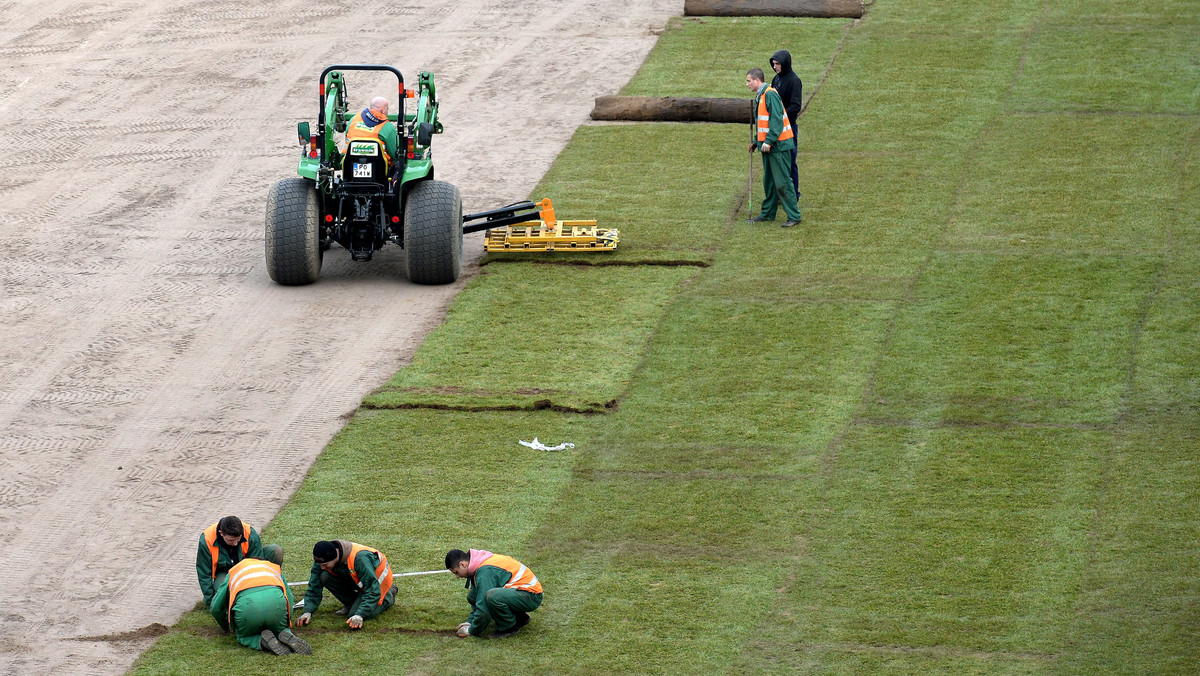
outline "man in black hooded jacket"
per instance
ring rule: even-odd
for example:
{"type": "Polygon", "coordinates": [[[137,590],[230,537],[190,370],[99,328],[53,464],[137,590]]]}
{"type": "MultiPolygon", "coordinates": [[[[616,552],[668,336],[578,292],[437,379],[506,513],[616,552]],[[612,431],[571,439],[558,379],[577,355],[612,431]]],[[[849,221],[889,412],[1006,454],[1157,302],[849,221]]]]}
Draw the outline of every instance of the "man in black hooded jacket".
{"type": "Polygon", "coordinates": [[[798,183],[797,153],[799,137],[797,122],[802,106],[802,80],[793,72],[791,54],[785,50],[780,50],[771,56],[770,63],[773,69],[777,74],[772,80],[771,85],[779,94],[782,100],[793,131],[796,135],[796,142],[791,152],[791,176],[798,198],[800,194],[798,183]]]}

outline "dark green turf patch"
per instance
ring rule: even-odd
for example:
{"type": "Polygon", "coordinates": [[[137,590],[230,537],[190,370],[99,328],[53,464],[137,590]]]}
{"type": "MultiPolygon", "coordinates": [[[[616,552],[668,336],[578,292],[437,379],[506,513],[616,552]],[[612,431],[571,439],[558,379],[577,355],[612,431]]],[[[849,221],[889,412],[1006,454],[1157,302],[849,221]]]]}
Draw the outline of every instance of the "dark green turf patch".
{"type": "MultiPolygon", "coordinates": [[[[805,152],[881,152],[932,153],[938,157],[927,160],[945,169],[957,169],[974,135],[994,116],[1019,66],[1021,41],[1020,35],[894,35],[886,32],[886,25],[873,19],[863,23],[863,29],[852,34],[833,71],[799,123],[799,148],[805,152]]],[[[947,173],[945,180],[952,180],[957,176],[947,173]]]]}
{"type": "Polygon", "coordinates": [[[672,20],[638,73],[619,93],[630,96],[712,97],[750,98],[750,93],[745,86],[745,72],[754,67],[762,68],[769,82],[774,75],[768,60],[776,50],[763,45],[782,45],[792,55],[793,69],[805,84],[806,98],[810,95],[851,22],[847,20],[806,19],[782,22],[768,17],[677,17],[672,20]],[[696,50],[697,43],[705,45],[704,49],[696,50]]]}
{"type": "Polygon", "coordinates": [[[947,2],[940,0],[880,0],[872,3],[866,20],[871,30],[892,35],[904,35],[909,34],[955,36],[981,34],[998,36],[1026,31],[1042,10],[1043,0],[993,0],[985,3],[947,2]]]}
{"type": "Polygon", "coordinates": [[[1164,414],[1200,419],[1200,285],[1165,289],[1158,294],[1149,309],[1141,334],[1136,355],[1136,367],[1129,407],[1134,416],[1159,420],[1164,414]]]}
{"type": "Polygon", "coordinates": [[[597,475],[590,472],[574,477],[550,523],[538,536],[570,539],[583,535],[590,541],[619,543],[624,549],[653,555],[664,563],[682,564],[696,557],[733,564],[782,556],[796,549],[796,526],[812,488],[812,475],[798,476],[679,476],[605,473],[597,475]]]}
{"type": "Polygon", "coordinates": [[[822,448],[860,402],[872,353],[879,346],[889,309],[882,304],[863,303],[844,305],[731,302],[690,299],[678,301],[665,319],[621,411],[604,425],[606,445],[613,448],[619,439],[631,453],[652,454],[659,443],[719,444],[733,448],[745,446],[774,446],[792,449],[797,453],[784,468],[802,463],[805,449],[822,448]]]}
{"type": "Polygon", "coordinates": [[[1200,15],[1196,11],[1195,0],[1144,0],[1132,4],[1122,0],[1058,0],[1046,4],[1045,16],[1047,21],[1047,32],[1054,32],[1068,26],[1099,27],[1109,29],[1119,29],[1131,26],[1157,26],[1170,27],[1181,32],[1200,27],[1200,15]]]}
{"type": "Polygon", "coordinates": [[[1107,433],[1064,430],[912,430],[858,427],[847,436],[840,450],[823,511],[813,520],[807,553],[777,610],[778,620],[793,631],[797,640],[811,643],[956,648],[965,651],[1050,654],[1057,650],[1074,613],[1071,604],[1087,565],[1087,540],[1108,439],[1107,433]]]}
{"type": "MultiPolygon", "coordinates": [[[[1059,20],[1066,24],[1053,30],[1046,26],[1033,39],[1028,51],[1024,72],[1014,91],[1013,108],[1017,110],[1117,111],[1149,113],[1200,114],[1200,89],[1194,85],[1200,78],[1200,23],[1185,29],[1171,22],[1130,22],[1119,25],[1099,26],[1071,17],[1059,20]]],[[[1193,2],[1186,13],[1196,15],[1196,7],[1193,2]]]]}
{"type": "MultiPolygon", "coordinates": [[[[778,227],[787,216],[780,211],[775,223],[747,224],[737,220],[728,247],[709,270],[695,281],[694,293],[722,297],[791,300],[816,299],[895,299],[903,297],[949,216],[948,206],[954,195],[954,182],[939,174],[947,168],[919,154],[801,153],[799,158],[804,224],[787,230],[778,227]]],[[[760,211],[762,168],[756,156],[754,215],[760,211]]]]}
{"type": "Polygon", "coordinates": [[[1194,415],[1185,420],[1158,419],[1128,426],[1116,435],[1109,468],[1104,474],[1103,496],[1089,534],[1089,565],[1075,603],[1073,620],[1060,668],[1071,673],[1193,673],[1200,664],[1200,609],[1195,600],[1200,597],[1200,500],[1200,420],[1194,415]]]}
{"type": "Polygon", "coordinates": [[[883,356],[868,405],[867,417],[955,423],[1102,423],[1112,421],[1118,413],[1127,381],[1131,344],[1141,304],[1152,291],[1161,256],[995,256],[991,255],[938,255],[915,293],[919,299],[905,305],[896,320],[891,341],[883,356]]]}
{"type": "Polygon", "coordinates": [[[1003,118],[988,130],[967,176],[967,184],[947,246],[1008,252],[1093,250],[1162,252],[1174,217],[1174,203],[1177,198],[1181,142],[1197,121],[1174,118],[1118,118],[1094,116],[1016,116],[1003,118]]]}

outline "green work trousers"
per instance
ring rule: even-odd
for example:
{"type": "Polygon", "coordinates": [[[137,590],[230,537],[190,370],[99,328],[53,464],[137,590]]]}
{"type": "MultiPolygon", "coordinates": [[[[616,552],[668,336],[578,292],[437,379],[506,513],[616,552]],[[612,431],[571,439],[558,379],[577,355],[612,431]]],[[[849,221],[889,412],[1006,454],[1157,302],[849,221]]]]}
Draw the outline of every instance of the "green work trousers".
{"type": "MultiPolygon", "coordinates": [[[[283,556],[282,547],[277,544],[263,545],[263,551],[265,559],[277,565],[282,566],[283,560],[283,556]]],[[[217,572],[214,582],[214,589],[219,589],[228,576],[227,571],[217,572]]]]}
{"type": "Polygon", "coordinates": [[[789,221],[801,221],[801,214],[791,176],[792,155],[788,150],[777,150],[773,148],[771,152],[762,153],[763,167],[763,181],[764,197],[761,208],[760,217],[767,220],[774,220],[781,203],[789,221]]]}
{"type": "MultiPolygon", "coordinates": [[[[361,615],[359,608],[362,591],[349,577],[335,576],[323,571],[320,577],[321,584],[348,609],[348,616],[361,615]]],[[[377,610],[381,612],[389,608],[394,604],[397,593],[398,587],[394,584],[383,597],[383,602],[377,610]]],[[[367,615],[362,616],[366,619],[370,619],[367,615]]]]}
{"type": "MultiPolygon", "coordinates": [[[[512,628],[517,622],[517,615],[524,615],[538,608],[542,601],[543,595],[522,590],[500,587],[488,589],[485,593],[485,605],[488,612],[495,623],[497,631],[505,631],[512,628]]],[[[468,602],[473,603],[471,596],[476,591],[473,587],[468,596],[468,602]]]]}
{"type": "Polygon", "coordinates": [[[242,645],[255,650],[261,650],[260,633],[264,630],[270,630],[277,634],[289,627],[287,599],[278,587],[257,587],[240,592],[235,599],[231,611],[231,624],[230,629],[236,633],[238,642],[242,645]]]}

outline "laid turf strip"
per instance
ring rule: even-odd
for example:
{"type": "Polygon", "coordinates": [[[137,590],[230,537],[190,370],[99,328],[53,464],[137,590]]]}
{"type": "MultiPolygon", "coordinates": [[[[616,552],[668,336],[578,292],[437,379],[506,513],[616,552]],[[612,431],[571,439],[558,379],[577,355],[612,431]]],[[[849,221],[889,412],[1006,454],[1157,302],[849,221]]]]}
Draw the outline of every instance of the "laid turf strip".
{"type": "Polygon", "coordinates": [[[682,281],[696,274],[696,267],[622,267],[602,270],[576,266],[544,265],[491,265],[464,290],[448,312],[446,321],[427,338],[409,367],[397,373],[386,385],[365,398],[364,405],[371,408],[443,407],[467,410],[551,408],[579,412],[604,412],[625,389],[651,335],[682,281]]]}
{"type": "MultiPolygon", "coordinates": [[[[581,128],[535,194],[617,225],[627,237],[613,257],[566,257],[589,268],[493,257],[406,369],[373,395],[327,448],[292,501],[266,530],[265,541],[284,544],[288,577],[304,580],[313,540],[341,536],[383,548],[398,571],[436,569],[449,547],[486,547],[531,564],[546,588],[546,602],[517,637],[503,641],[459,640],[449,632],[467,613],[461,582],[446,575],[401,580],[398,605],[352,636],[328,598],[307,632],[316,655],[285,664],[306,673],[862,673],[1194,673],[1200,669],[1200,182],[1200,8],[1194,0],[1004,0],[988,3],[876,0],[862,22],[725,19],[674,20],[626,95],[740,96],[742,73],[782,46],[791,49],[812,100],[799,125],[803,225],[792,230],[746,223],[746,131],[735,125],[619,125],[581,128]],[[541,453],[516,444],[533,438],[578,444],[572,451],[541,453]]],[[[199,611],[187,615],[135,667],[136,673],[277,673],[278,659],[240,649],[199,611]]]]}

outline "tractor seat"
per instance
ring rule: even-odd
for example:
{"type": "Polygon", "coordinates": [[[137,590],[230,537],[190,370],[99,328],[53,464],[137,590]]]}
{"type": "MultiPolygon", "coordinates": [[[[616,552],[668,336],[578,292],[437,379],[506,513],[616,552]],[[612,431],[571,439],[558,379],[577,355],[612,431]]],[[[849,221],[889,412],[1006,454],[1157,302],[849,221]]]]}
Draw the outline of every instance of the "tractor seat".
{"type": "Polygon", "coordinates": [[[348,143],[347,150],[343,160],[343,183],[348,188],[363,188],[368,192],[385,190],[388,185],[387,164],[383,154],[384,150],[381,143],[375,140],[353,140],[348,143]]]}

